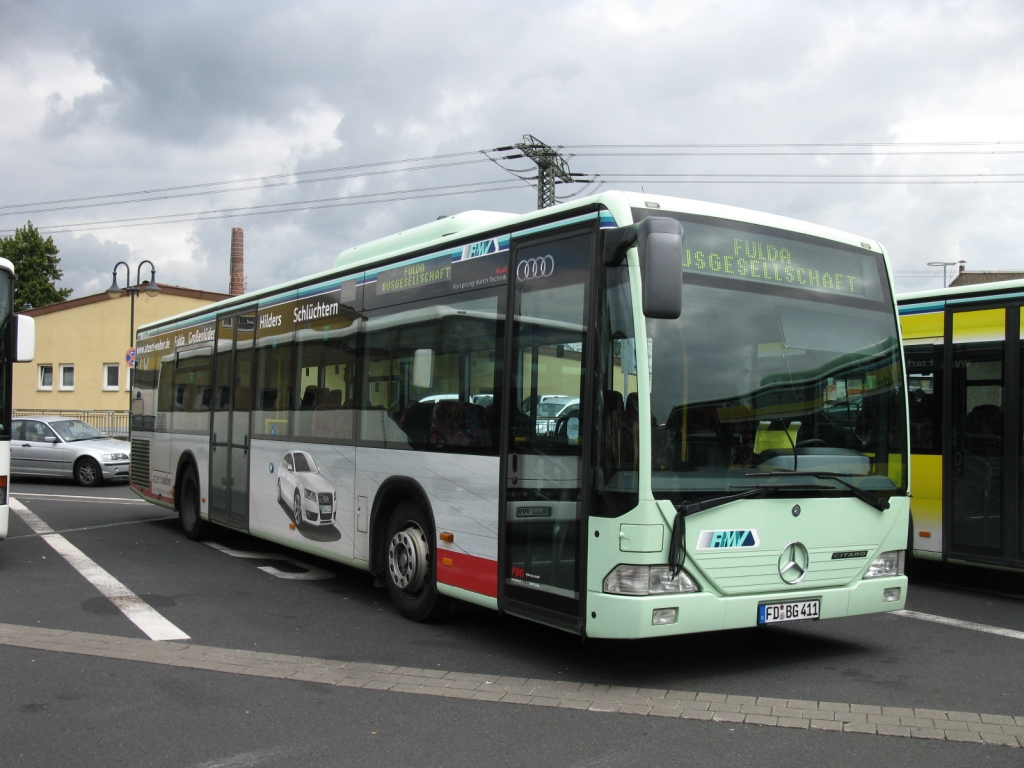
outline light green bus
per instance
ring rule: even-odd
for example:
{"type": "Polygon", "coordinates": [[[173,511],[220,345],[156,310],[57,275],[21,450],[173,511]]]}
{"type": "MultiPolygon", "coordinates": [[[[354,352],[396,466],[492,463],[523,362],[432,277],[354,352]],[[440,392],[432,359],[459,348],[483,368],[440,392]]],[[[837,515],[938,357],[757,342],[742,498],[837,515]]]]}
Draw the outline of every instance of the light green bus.
{"type": "Polygon", "coordinates": [[[343,251],[331,270],[140,328],[133,395],[131,483],[140,496],[177,511],[189,538],[200,538],[214,523],[368,571],[387,587],[400,613],[414,620],[437,619],[458,599],[591,637],[639,638],[901,610],[907,594],[903,569],[908,529],[907,393],[890,271],[879,243],[807,223],[715,204],[635,193],[608,192],[524,215],[469,211],[343,251]]]}

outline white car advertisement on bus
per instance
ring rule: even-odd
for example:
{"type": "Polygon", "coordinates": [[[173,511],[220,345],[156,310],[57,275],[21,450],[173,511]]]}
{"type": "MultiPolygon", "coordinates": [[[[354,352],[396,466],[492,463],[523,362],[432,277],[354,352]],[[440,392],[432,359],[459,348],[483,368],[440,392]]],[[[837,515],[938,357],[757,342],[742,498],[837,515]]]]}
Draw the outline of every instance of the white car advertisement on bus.
{"type": "Polygon", "coordinates": [[[299,526],[305,523],[313,525],[329,525],[334,523],[336,512],[336,493],[334,488],[320,472],[312,455],[304,451],[292,451],[286,453],[276,470],[279,501],[288,507],[291,512],[295,525],[299,526]]]}

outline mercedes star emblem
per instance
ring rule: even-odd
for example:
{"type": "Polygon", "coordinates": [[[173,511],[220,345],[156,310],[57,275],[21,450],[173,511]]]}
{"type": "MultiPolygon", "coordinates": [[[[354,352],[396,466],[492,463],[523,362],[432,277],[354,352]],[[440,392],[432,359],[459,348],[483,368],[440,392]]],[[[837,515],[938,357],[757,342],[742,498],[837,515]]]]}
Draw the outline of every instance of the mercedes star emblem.
{"type": "Polygon", "coordinates": [[[779,558],[778,568],[781,579],[786,583],[791,585],[800,582],[806,574],[809,563],[809,556],[806,547],[797,540],[789,543],[783,548],[779,558]]]}

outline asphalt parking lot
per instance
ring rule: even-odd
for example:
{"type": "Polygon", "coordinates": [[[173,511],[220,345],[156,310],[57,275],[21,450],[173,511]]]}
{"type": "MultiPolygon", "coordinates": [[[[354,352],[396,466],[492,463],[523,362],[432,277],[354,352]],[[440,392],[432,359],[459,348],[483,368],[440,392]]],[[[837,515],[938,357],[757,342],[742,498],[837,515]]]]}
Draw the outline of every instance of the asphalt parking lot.
{"type": "Polygon", "coordinates": [[[1007,746],[1024,733],[1024,581],[1012,575],[916,566],[906,607],[922,617],[885,615],[640,642],[586,641],[520,620],[466,607],[439,624],[418,625],[401,619],[369,575],[224,530],[202,543],[188,541],[167,511],[137,500],[124,485],[82,489],[68,483],[16,483],[12,493],[28,511],[12,512],[10,536],[0,544],[0,681],[0,731],[5,765],[259,766],[294,765],[610,765],[693,761],[701,765],[860,765],[870,760],[932,765],[1019,764],[1022,752],[1007,746]],[[465,682],[445,695],[424,696],[428,679],[465,682]],[[192,656],[189,665],[174,656],[181,648],[192,656]]]}

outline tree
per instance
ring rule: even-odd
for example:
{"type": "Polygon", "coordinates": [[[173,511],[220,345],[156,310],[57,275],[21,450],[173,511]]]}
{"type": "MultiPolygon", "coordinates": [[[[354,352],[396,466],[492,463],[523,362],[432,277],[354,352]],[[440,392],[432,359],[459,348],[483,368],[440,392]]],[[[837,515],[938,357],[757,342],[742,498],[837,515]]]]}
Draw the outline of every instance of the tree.
{"type": "Polygon", "coordinates": [[[56,288],[55,284],[64,275],[59,266],[58,250],[51,237],[43,239],[30,220],[25,227],[16,228],[14,235],[0,238],[0,257],[7,259],[13,264],[16,278],[14,284],[14,311],[18,312],[66,301],[73,289],[67,288],[56,288]]]}

